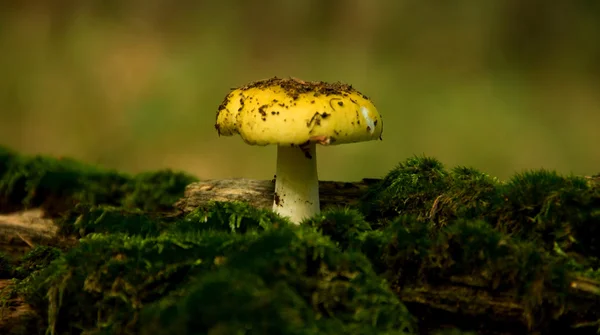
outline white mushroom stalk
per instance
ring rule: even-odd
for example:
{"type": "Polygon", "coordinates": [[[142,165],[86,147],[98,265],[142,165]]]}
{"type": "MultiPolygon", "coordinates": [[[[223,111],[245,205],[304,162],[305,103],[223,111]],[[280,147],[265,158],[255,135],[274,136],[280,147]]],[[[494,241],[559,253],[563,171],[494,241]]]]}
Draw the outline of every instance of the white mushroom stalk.
{"type": "Polygon", "coordinates": [[[278,145],[277,154],[276,181],[273,207],[273,211],[284,217],[288,217],[293,223],[298,224],[305,219],[317,215],[320,211],[318,174],[317,169],[316,142],[311,142],[304,151],[297,146],[290,146],[278,145]]]}

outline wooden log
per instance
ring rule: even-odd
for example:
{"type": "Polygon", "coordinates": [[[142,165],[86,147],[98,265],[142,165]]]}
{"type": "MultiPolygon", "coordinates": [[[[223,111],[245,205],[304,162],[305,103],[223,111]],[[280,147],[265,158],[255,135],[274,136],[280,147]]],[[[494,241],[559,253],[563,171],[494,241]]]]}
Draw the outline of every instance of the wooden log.
{"type": "MultiPolygon", "coordinates": [[[[275,184],[275,180],[257,180],[240,178],[238,179],[208,180],[193,183],[187,186],[183,198],[175,203],[175,207],[185,213],[192,211],[193,209],[210,201],[244,201],[257,208],[271,208],[273,204],[273,200],[275,184]]],[[[381,180],[378,179],[363,179],[362,181],[354,182],[320,181],[319,188],[321,208],[324,209],[333,206],[354,206],[358,204],[360,198],[369,186],[381,180]]]]}
{"type": "Polygon", "coordinates": [[[32,210],[21,211],[13,213],[0,215],[0,251],[11,256],[17,256],[26,252],[39,244],[47,245],[56,239],[58,229],[52,220],[44,217],[42,210],[38,209],[30,209],[32,210]]]}

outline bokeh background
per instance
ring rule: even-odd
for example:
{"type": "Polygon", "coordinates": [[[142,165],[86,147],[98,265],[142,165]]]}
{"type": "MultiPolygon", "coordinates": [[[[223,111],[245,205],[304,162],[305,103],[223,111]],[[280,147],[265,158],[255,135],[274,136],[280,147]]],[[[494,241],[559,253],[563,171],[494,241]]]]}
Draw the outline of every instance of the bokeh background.
{"type": "Polygon", "coordinates": [[[414,155],[434,156],[447,165],[470,165],[503,179],[521,170],[541,167],[565,173],[592,174],[600,170],[600,0],[470,0],[448,1],[370,0],[232,0],[215,1],[109,0],[1,1],[0,6],[0,143],[25,153],[67,156],[129,172],[166,168],[183,169],[203,179],[232,177],[271,178],[275,170],[275,147],[250,147],[238,137],[218,137],[213,127],[216,110],[229,88],[272,76],[292,76],[307,80],[341,81],[350,83],[374,100],[385,120],[384,141],[319,148],[320,179],[350,180],[382,176],[400,161],[414,155]]]}

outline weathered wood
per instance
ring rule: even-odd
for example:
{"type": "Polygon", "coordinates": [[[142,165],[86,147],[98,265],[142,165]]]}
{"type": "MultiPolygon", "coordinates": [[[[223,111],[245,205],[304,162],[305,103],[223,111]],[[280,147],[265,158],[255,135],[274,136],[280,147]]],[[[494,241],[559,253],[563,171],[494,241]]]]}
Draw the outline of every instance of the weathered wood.
{"type": "MultiPolygon", "coordinates": [[[[184,212],[191,212],[194,208],[212,201],[244,201],[257,208],[271,208],[273,203],[275,180],[256,180],[239,178],[240,179],[205,180],[188,185],[182,199],[175,203],[175,207],[184,212]]],[[[363,179],[362,181],[352,182],[320,181],[319,185],[320,201],[322,209],[333,206],[353,206],[357,205],[360,198],[370,185],[379,181],[379,179],[363,179]]]]}
{"type": "Polygon", "coordinates": [[[22,211],[8,214],[0,215],[0,250],[6,254],[11,255],[19,255],[24,253],[39,244],[47,244],[56,239],[57,232],[57,228],[52,220],[44,218],[42,210],[38,209],[31,209],[33,210],[22,211]]]}

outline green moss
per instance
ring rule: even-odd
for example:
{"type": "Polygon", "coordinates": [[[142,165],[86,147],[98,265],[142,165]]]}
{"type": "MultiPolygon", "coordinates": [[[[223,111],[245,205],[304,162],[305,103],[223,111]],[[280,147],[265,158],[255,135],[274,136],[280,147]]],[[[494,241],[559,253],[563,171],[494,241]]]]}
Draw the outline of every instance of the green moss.
{"type": "Polygon", "coordinates": [[[170,209],[175,202],[181,197],[186,186],[196,180],[196,179],[182,172],[176,172],[169,170],[163,170],[154,172],[147,172],[136,175],[128,180],[124,187],[124,192],[125,196],[121,202],[122,206],[129,208],[138,208],[145,211],[157,211],[170,209]]]}
{"type": "Polygon", "coordinates": [[[215,268],[215,260],[227,251],[238,240],[235,236],[224,233],[206,233],[201,236],[195,235],[166,235],[150,238],[120,234],[104,235],[92,234],[81,240],[79,246],[72,249],[54,262],[36,277],[30,285],[32,295],[26,295],[27,300],[39,310],[47,310],[51,329],[60,334],[74,334],[83,329],[104,329],[114,333],[124,333],[136,328],[138,324],[130,324],[131,320],[136,318],[141,307],[145,304],[155,300],[187,282],[191,275],[205,269],[215,268]],[[39,300],[36,292],[48,292],[48,299],[39,300]]]}
{"type": "Polygon", "coordinates": [[[79,203],[94,205],[104,204],[132,208],[140,208],[147,211],[156,211],[170,207],[175,200],[182,195],[186,185],[196,179],[185,174],[173,172],[168,170],[131,176],[85,164],[67,158],[59,159],[43,156],[28,157],[13,154],[6,149],[0,148],[0,207],[4,211],[12,211],[24,208],[41,207],[50,215],[56,216],[68,210],[79,203]]]}
{"type": "Polygon", "coordinates": [[[381,231],[366,233],[362,238],[363,243],[361,249],[369,258],[380,273],[391,282],[397,284],[410,280],[418,280],[421,276],[421,267],[424,260],[429,254],[432,242],[430,226],[424,224],[417,220],[416,216],[409,216],[403,215],[398,217],[389,225],[381,231]]]}
{"type": "Polygon", "coordinates": [[[119,207],[105,206],[92,206],[79,204],[56,221],[61,233],[65,235],[73,235],[80,237],[95,233],[101,234],[120,233],[132,235],[153,236],[159,235],[161,229],[167,226],[167,223],[163,222],[159,218],[138,209],[127,209],[119,207]]]}
{"type": "Polygon", "coordinates": [[[362,209],[367,217],[369,222],[380,221],[390,222],[395,217],[401,215],[412,215],[421,222],[432,222],[442,226],[453,219],[483,219],[496,204],[501,201],[497,180],[475,169],[466,167],[457,167],[448,172],[440,162],[433,158],[425,157],[415,157],[407,160],[391,171],[386,176],[381,182],[369,188],[363,199],[362,209]]]}
{"type": "Polygon", "coordinates": [[[484,287],[493,292],[501,292],[515,296],[521,301],[530,315],[542,309],[551,314],[560,311],[568,286],[569,266],[560,258],[553,256],[532,242],[516,239],[495,230],[492,225],[480,220],[473,221],[457,220],[440,229],[432,225],[424,225],[415,218],[403,216],[398,218],[379,234],[367,234],[367,238],[363,239],[365,252],[387,280],[394,285],[402,286],[407,283],[414,283],[434,285],[449,278],[464,278],[477,286],[484,287]]]}
{"type": "Polygon", "coordinates": [[[449,187],[446,193],[438,196],[437,201],[432,207],[429,219],[442,226],[450,221],[458,219],[472,220],[477,219],[484,219],[491,209],[502,200],[498,189],[499,183],[496,179],[489,176],[475,169],[466,167],[457,167],[451,170],[450,176],[449,187]]]}
{"type": "Polygon", "coordinates": [[[177,300],[162,301],[146,308],[143,313],[141,334],[207,334],[211,333],[232,334],[251,332],[258,334],[298,334],[317,333],[318,327],[312,310],[294,289],[282,282],[270,286],[258,275],[228,268],[221,268],[202,277],[187,289],[186,294],[177,300]]]}
{"type": "Polygon", "coordinates": [[[494,230],[488,223],[481,221],[464,221],[460,220],[443,229],[435,242],[425,265],[429,274],[428,278],[453,276],[457,275],[468,276],[472,279],[488,283],[492,289],[503,289],[516,288],[518,294],[524,294],[532,283],[545,277],[546,266],[553,260],[544,258],[550,257],[530,242],[514,240],[507,236],[494,230]]]}
{"type": "Polygon", "coordinates": [[[40,245],[35,247],[20,258],[16,263],[13,277],[21,279],[25,278],[34,272],[45,268],[55,259],[61,255],[61,251],[57,248],[40,245]]]}
{"type": "Polygon", "coordinates": [[[498,206],[490,216],[490,222],[496,222],[499,230],[526,239],[537,242],[547,250],[553,250],[556,244],[561,250],[567,252],[573,251],[589,256],[600,257],[600,250],[598,246],[600,234],[600,189],[591,186],[584,178],[571,176],[563,177],[554,172],[540,170],[527,172],[516,175],[500,188],[502,197],[506,200],[498,206]]]}
{"type": "Polygon", "coordinates": [[[502,183],[472,168],[458,167],[447,173],[436,159],[415,157],[407,160],[394,169],[379,183],[370,188],[363,200],[362,209],[371,225],[376,229],[381,224],[386,225],[400,215],[412,215],[420,222],[440,228],[455,220],[482,220],[490,223],[498,231],[526,240],[534,242],[548,252],[558,249],[572,256],[581,255],[590,267],[598,267],[600,226],[600,187],[584,178],[571,176],[562,176],[554,172],[544,170],[530,171],[516,175],[507,182],[502,183]]]}
{"type": "Polygon", "coordinates": [[[221,271],[208,276],[202,276],[182,298],[172,298],[163,303],[149,307],[145,315],[143,333],[149,334],[172,333],[184,334],[207,333],[220,330],[235,334],[249,329],[258,334],[328,334],[350,333],[355,334],[413,334],[415,325],[412,317],[383,281],[375,276],[368,261],[359,253],[340,251],[326,238],[308,228],[287,226],[262,233],[242,250],[227,256],[221,271]],[[213,305],[203,305],[207,301],[214,301],[213,305]]]}
{"type": "Polygon", "coordinates": [[[342,250],[346,250],[352,245],[359,243],[359,239],[362,233],[372,230],[369,224],[365,220],[363,216],[359,211],[354,209],[345,208],[343,209],[333,209],[325,211],[315,217],[308,219],[301,223],[302,225],[306,224],[316,228],[337,243],[342,250]]]}
{"type": "Polygon", "coordinates": [[[14,266],[13,261],[9,256],[5,254],[0,252],[0,279],[7,278],[12,278],[13,276],[14,266]]]}
{"type": "Polygon", "coordinates": [[[0,179],[5,175],[8,170],[9,166],[9,163],[15,159],[16,153],[4,147],[0,146],[0,179]]]}
{"type": "Polygon", "coordinates": [[[472,168],[458,167],[447,171],[437,159],[415,156],[398,165],[381,182],[370,187],[359,208],[328,210],[296,227],[269,210],[256,209],[242,202],[211,202],[182,217],[161,215],[179,197],[190,177],[166,171],[129,176],[83,165],[73,161],[39,157],[26,158],[0,149],[0,206],[4,209],[38,206],[55,210],[62,234],[81,237],[80,243],[66,253],[40,246],[7,267],[16,284],[10,293],[25,297],[56,334],[262,333],[303,334],[411,334],[418,331],[414,319],[390,289],[400,292],[407,286],[432,287],[451,280],[465,280],[494,294],[516,297],[525,308],[525,316],[530,325],[547,321],[547,315],[560,316],[565,306],[569,282],[574,275],[600,279],[599,244],[600,188],[587,180],[543,170],[524,172],[503,183],[472,168]]]}
{"type": "Polygon", "coordinates": [[[193,211],[186,215],[185,219],[171,228],[182,232],[208,230],[224,231],[244,233],[248,231],[261,231],[272,227],[275,225],[288,225],[289,221],[279,216],[270,210],[262,209],[258,209],[242,202],[210,202],[197,208],[193,211]]]}
{"type": "Polygon", "coordinates": [[[81,240],[80,245],[56,260],[33,280],[28,301],[39,309],[47,309],[50,328],[58,334],[74,334],[82,330],[99,331],[114,334],[136,333],[139,329],[138,316],[145,306],[149,306],[145,314],[150,319],[162,320],[161,324],[148,323],[146,333],[162,329],[167,333],[195,333],[224,325],[240,330],[250,326],[267,331],[278,324],[269,309],[256,310],[257,303],[269,302],[277,305],[270,307],[281,311],[280,317],[285,320],[285,310],[291,308],[300,315],[307,324],[314,324],[315,329],[326,329],[333,323],[353,333],[359,329],[364,333],[384,332],[399,334],[412,334],[414,325],[412,317],[383,281],[375,275],[368,260],[358,252],[343,253],[328,239],[308,227],[295,227],[287,225],[258,233],[234,234],[209,230],[197,234],[168,233],[155,237],[92,234],[81,240]],[[39,299],[37,292],[49,292],[47,301],[39,299]],[[206,305],[206,301],[217,298],[230,299],[206,305]],[[215,291],[216,287],[224,286],[232,290],[215,291]],[[254,301],[251,297],[263,297],[264,301],[254,301]],[[268,315],[274,318],[270,325],[268,315]]]}
{"type": "Polygon", "coordinates": [[[362,210],[370,223],[380,220],[389,220],[399,215],[413,215],[420,219],[428,219],[432,206],[436,198],[447,190],[449,186],[449,178],[448,173],[442,163],[431,157],[413,157],[401,163],[386,175],[381,182],[370,187],[362,201],[362,210]]]}

